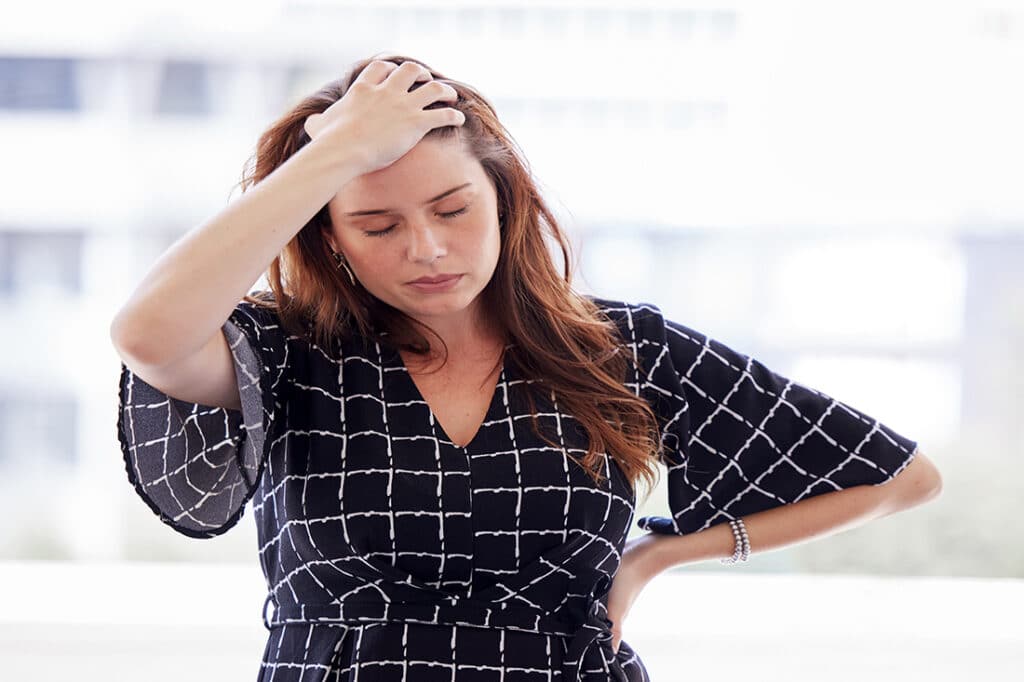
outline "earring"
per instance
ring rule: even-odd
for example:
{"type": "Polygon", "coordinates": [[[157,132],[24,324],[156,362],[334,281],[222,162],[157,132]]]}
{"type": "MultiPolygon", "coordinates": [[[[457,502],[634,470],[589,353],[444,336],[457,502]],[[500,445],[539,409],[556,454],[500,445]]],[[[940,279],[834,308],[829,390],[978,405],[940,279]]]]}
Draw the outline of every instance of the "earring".
{"type": "Polygon", "coordinates": [[[352,285],[355,286],[356,282],[352,272],[349,267],[342,254],[332,250],[332,253],[338,267],[343,267],[352,285]]]}

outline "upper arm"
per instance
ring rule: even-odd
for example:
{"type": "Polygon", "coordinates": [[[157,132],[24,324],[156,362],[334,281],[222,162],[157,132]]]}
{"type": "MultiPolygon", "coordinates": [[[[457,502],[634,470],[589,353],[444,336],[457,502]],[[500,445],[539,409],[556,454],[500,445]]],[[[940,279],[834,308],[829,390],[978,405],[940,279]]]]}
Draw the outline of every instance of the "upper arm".
{"type": "Polygon", "coordinates": [[[186,402],[209,406],[230,408],[236,410],[241,410],[240,395],[233,357],[222,327],[195,353],[179,361],[166,365],[145,364],[131,358],[127,352],[118,350],[125,364],[142,380],[170,396],[186,402]]]}

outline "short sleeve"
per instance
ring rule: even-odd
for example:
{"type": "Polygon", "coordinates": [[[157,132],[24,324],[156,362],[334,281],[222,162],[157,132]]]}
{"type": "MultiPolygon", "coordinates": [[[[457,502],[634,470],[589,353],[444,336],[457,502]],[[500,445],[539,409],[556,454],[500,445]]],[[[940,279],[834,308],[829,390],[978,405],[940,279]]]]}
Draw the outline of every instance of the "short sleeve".
{"type": "Polygon", "coordinates": [[[233,356],[241,403],[240,410],[197,404],[173,398],[145,382],[122,362],[119,391],[118,436],[129,481],[160,520],[188,537],[207,538],[222,534],[237,523],[254,492],[278,429],[287,383],[288,343],[274,313],[242,300],[222,327],[233,356]]]}
{"type": "Polygon", "coordinates": [[[687,534],[740,517],[822,494],[861,485],[879,485],[892,479],[913,460],[918,443],[848,404],[781,375],[758,361],[696,330],[665,318],[656,306],[640,302],[631,312],[641,367],[646,376],[641,378],[642,390],[659,416],[667,475],[668,502],[673,518],[650,516],[639,518],[638,527],[658,533],[687,534]]]}

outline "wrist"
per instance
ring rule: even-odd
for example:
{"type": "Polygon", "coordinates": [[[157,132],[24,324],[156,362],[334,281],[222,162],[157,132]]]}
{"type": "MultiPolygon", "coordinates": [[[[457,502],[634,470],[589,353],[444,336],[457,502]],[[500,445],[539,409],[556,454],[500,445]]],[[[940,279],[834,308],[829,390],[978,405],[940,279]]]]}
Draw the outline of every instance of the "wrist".
{"type": "Polygon", "coordinates": [[[727,522],[697,532],[683,535],[669,534],[648,534],[656,540],[650,545],[650,556],[647,560],[650,569],[659,573],[675,566],[702,561],[721,559],[732,556],[735,546],[732,530],[727,522]]]}
{"type": "Polygon", "coordinates": [[[303,153],[313,159],[312,163],[322,169],[324,176],[328,178],[332,186],[339,188],[365,172],[366,162],[359,151],[357,146],[346,142],[340,134],[332,135],[323,134],[310,142],[298,152],[303,153]]]}

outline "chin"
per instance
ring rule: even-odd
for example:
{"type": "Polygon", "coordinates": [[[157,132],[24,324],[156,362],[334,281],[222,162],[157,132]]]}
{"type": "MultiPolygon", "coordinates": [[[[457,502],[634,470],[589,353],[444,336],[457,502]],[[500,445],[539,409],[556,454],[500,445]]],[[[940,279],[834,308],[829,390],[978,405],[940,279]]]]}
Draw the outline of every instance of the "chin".
{"type": "Polygon", "coordinates": [[[467,308],[479,292],[470,294],[464,291],[435,293],[422,293],[408,287],[409,291],[405,292],[404,300],[411,306],[425,312],[455,312],[467,308]]]}
{"type": "Polygon", "coordinates": [[[431,294],[418,298],[414,297],[410,299],[410,305],[422,310],[435,312],[446,311],[454,312],[468,307],[470,301],[459,295],[439,296],[435,294],[431,294]]]}

